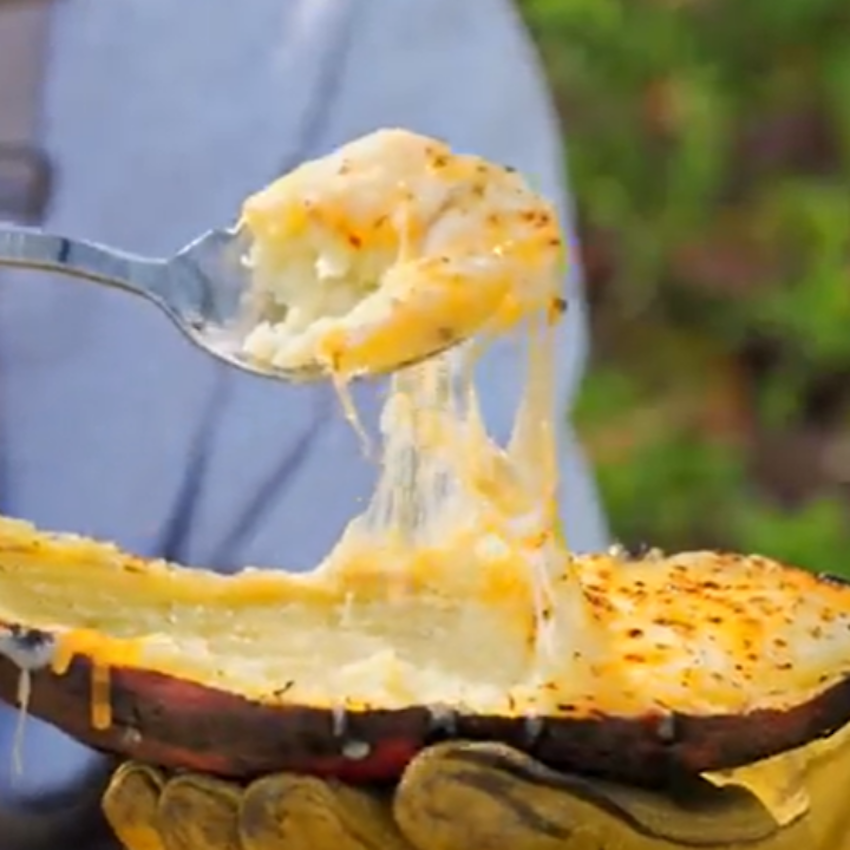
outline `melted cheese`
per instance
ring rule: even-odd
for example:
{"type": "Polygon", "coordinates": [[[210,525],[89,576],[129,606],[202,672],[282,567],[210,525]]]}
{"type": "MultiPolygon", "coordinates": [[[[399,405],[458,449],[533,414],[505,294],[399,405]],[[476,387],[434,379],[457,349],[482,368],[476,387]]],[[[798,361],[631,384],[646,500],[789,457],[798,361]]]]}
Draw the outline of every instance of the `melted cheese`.
{"type": "Polygon", "coordinates": [[[17,693],[17,703],[19,711],[13,740],[12,755],[12,764],[14,775],[19,776],[23,774],[23,748],[26,723],[29,712],[32,689],[32,675],[30,669],[22,668],[19,673],[17,693]]]}
{"type": "Polygon", "coordinates": [[[100,730],[108,729],[112,722],[111,689],[110,684],[111,680],[110,667],[105,664],[95,664],[92,669],[91,680],[92,693],[91,698],[91,721],[93,728],[100,730]]]}
{"type": "Polygon", "coordinates": [[[92,727],[99,730],[108,729],[112,723],[111,684],[111,670],[112,666],[129,667],[138,665],[140,658],[140,646],[135,642],[123,642],[106,639],[112,649],[105,654],[102,646],[104,635],[91,629],[85,628],[61,632],[56,637],[56,642],[50,665],[53,672],[58,675],[65,675],[75,657],[87,658],[91,664],[91,700],[90,713],[92,727]],[[104,654],[108,655],[108,661],[103,658],[104,654]]]}

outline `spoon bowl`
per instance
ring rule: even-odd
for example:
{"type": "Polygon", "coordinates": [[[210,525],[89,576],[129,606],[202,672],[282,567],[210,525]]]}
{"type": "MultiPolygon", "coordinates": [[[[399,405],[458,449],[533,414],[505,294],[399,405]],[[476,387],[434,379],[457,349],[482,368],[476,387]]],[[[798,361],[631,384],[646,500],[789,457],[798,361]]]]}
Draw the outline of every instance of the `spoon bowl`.
{"type": "MultiPolygon", "coordinates": [[[[193,240],[169,258],[151,258],[127,252],[104,244],[48,233],[36,228],[0,223],[0,267],[14,267],[51,272],[120,290],[155,304],[194,345],[228,365],[258,376],[296,383],[330,380],[332,376],[327,364],[317,361],[306,362],[290,368],[258,362],[242,353],[241,345],[255,322],[250,306],[251,272],[242,261],[249,243],[247,235],[237,226],[210,230],[193,240]]],[[[397,368],[413,365],[417,361],[410,360],[393,365],[397,368]]],[[[448,340],[444,350],[463,340],[448,340]]]]}

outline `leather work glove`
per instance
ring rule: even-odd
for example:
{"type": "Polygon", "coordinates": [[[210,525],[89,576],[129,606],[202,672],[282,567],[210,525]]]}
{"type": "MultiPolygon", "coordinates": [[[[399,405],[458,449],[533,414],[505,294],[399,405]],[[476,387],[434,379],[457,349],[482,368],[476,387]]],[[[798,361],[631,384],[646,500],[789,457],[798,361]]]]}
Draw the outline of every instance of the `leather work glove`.
{"type": "Polygon", "coordinates": [[[128,850],[497,850],[684,850],[691,848],[758,850],[850,850],[850,735],[842,741],[818,742],[791,755],[796,761],[790,773],[785,756],[758,765],[758,784],[764,785],[767,804],[789,794],[797,800],[790,823],[781,825],[756,793],[733,786],[720,787],[706,780],[697,780],[674,797],[551,771],[526,756],[497,744],[457,743],[438,745],[420,754],[409,767],[394,793],[371,791],[300,775],[276,774],[258,780],[244,787],[199,774],[181,774],[171,778],[148,766],[129,761],[117,770],[103,800],[106,817],[128,850]]]}

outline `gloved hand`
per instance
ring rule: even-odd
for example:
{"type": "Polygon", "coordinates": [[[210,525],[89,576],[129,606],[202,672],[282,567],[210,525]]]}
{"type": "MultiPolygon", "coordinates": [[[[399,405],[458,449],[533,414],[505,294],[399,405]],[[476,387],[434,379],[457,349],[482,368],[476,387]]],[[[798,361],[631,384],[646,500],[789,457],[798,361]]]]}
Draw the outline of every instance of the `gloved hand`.
{"type": "MultiPolygon", "coordinates": [[[[184,774],[169,778],[153,768],[130,762],[118,769],[103,800],[106,817],[128,850],[497,850],[684,850],[694,847],[733,850],[850,850],[850,739],[817,743],[804,750],[798,792],[809,797],[808,812],[782,827],[755,795],[736,786],[718,787],[702,779],[673,797],[550,771],[524,755],[498,745],[451,743],[427,749],[411,764],[394,794],[374,792],[303,776],[279,774],[259,779],[245,788],[203,775],[184,774]]],[[[775,768],[768,762],[766,787],[780,788],[788,767],[780,757],[775,768]]]]}

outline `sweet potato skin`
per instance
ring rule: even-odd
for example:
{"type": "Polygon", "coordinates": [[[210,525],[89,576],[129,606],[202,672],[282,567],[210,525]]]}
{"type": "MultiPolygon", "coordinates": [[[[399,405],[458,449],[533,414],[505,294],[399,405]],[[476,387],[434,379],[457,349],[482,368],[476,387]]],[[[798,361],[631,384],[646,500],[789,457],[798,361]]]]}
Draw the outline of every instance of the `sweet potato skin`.
{"type": "MultiPolygon", "coordinates": [[[[263,705],[234,694],[149,671],[126,668],[111,669],[112,724],[100,730],[91,723],[92,665],[88,659],[77,655],[66,672],[59,676],[46,667],[32,672],[29,712],[98,750],[167,767],[196,770],[240,780],[282,770],[338,778],[352,782],[394,781],[420,749],[445,738],[500,741],[533,755],[550,766],[650,787],[662,787],[683,775],[738,766],[796,747],[835,731],[850,720],[850,675],[806,703],[780,710],[758,710],[747,714],[703,716],[677,714],[618,717],[599,712],[592,716],[545,718],[530,722],[520,718],[437,714],[425,706],[391,711],[377,709],[340,716],[330,710],[308,707],[263,705]]],[[[0,655],[0,699],[15,706],[21,669],[7,657],[0,655]]]]}

